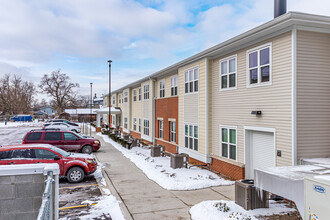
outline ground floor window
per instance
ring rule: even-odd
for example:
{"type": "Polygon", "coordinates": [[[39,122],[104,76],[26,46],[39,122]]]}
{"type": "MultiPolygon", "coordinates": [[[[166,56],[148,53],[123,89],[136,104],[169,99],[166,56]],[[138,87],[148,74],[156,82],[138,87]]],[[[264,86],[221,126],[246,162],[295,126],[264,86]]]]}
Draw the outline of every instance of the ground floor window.
{"type": "Polygon", "coordinates": [[[139,118],[139,130],[137,131],[141,132],[141,118],[139,118]]]}
{"type": "Polygon", "coordinates": [[[193,150],[198,151],[198,125],[186,124],[185,125],[185,147],[193,150]]]}
{"type": "Polygon", "coordinates": [[[144,120],[144,135],[148,135],[149,137],[149,120],[144,120]]]}
{"type": "Polygon", "coordinates": [[[128,118],[126,117],[124,117],[124,128],[127,129],[128,127],[128,118]]]}
{"type": "Polygon", "coordinates": [[[163,138],[163,120],[158,120],[159,130],[159,138],[163,138]]]}
{"type": "Polygon", "coordinates": [[[221,156],[224,157],[234,160],[236,160],[237,142],[237,138],[236,131],[237,131],[236,127],[225,127],[221,126],[220,129],[220,148],[221,156]]]}
{"type": "Polygon", "coordinates": [[[112,117],[112,123],[115,127],[116,123],[116,116],[114,114],[112,117]]]}
{"type": "Polygon", "coordinates": [[[172,142],[176,142],[176,122],[170,122],[170,141],[172,142]]]}
{"type": "Polygon", "coordinates": [[[133,130],[136,131],[136,118],[133,118],[133,130]]]}

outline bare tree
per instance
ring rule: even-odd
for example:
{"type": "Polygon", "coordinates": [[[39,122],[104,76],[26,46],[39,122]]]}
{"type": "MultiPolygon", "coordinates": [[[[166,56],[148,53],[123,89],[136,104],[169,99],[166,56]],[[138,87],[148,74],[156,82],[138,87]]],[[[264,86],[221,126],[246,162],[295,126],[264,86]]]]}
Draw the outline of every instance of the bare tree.
{"type": "Polygon", "coordinates": [[[67,107],[76,105],[78,98],[78,96],[74,89],[79,87],[79,83],[72,83],[70,77],[63,73],[59,70],[56,71],[53,71],[49,77],[46,73],[42,78],[39,87],[43,93],[47,94],[48,95],[52,98],[51,103],[57,110],[60,115],[64,110],[67,107]]]}

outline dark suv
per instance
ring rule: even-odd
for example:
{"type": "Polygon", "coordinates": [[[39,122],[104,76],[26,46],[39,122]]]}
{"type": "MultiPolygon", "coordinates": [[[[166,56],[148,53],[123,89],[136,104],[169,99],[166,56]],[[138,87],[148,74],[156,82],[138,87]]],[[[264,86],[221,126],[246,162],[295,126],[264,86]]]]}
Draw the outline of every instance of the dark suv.
{"type": "Polygon", "coordinates": [[[23,140],[23,144],[50,144],[66,151],[73,152],[92,153],[93,151],[97,151],[100,147],[100,140],[92,138],[87,138],[80,136],[80,135],[70,131],[64,131],[57,129],[42,129],[40,130],[32,130],[26,134],[23,140]]]}

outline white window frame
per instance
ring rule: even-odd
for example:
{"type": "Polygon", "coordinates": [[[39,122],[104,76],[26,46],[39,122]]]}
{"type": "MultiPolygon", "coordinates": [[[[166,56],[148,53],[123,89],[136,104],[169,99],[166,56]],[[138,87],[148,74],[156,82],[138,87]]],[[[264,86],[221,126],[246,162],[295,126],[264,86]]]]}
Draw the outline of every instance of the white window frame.
{"type": "Polygon", "coordinates": [[[147,84],[143,86],[144,90],[144,100],[149,100],[149,90],[150,92],[149,88],[149,84],[147,84]]]}
{"type": "Polygon", "coordinates": [[[116,96],[114,95],[112,99],[112,104],[115,105],[116,103],[116,96]]]}
{"type": "Polygon", "coordinates": [[[246,82],[247,88],[250,88],[262,86],[267,86],[272,85],[272,43],[268,43],[251,49],[246,52],[246,71],[247,69],[246,76],[246,82]],[[258,61],[257,63],[257,67],[251,68],[252,69],[258,68],[258,82],[253,84],[250,84],[250,77],[249,58],[249,54],[254,53],[252,52],[257,52],[258,61]],[[260,50],[265,49],[265,48],[269,48],[269,64],[267,64],[262,66],[260,66],[260,50]],[[267,82],[261,82],[261,67],[267,66],[269,65],[269,81],[267,82]]]}
{"type": "Polygon", "coordinates": [[[172,142],[176,143],[176,121],[170,121],[170,142],[172,142]],[[175,123],[174,130],[172,130],[172,126],[174,122],[174,125],[175,123]],[[174,138],[175,139],[172,138],[173,136],[174,138]]]}
{"type": "Polygon", "coordinates": [[[128,129],[128,118],[126,117],[124,117],[124,128],[127,129],[128,129]]]}
{"type": "Polygon", "coordinates": [[[137,122],[136,118],[133,118],[133,130],[136,131],[137,125],[136,126],[137,122]]]}
{"type": "Polygon", "coordinates": [[[133,101],[136,102],[137,100],[137,92],[135,88],[133,91],[133,101]]]}
{"type": "Polygon", "coordinates": [[[165,98],[165,80],[163,79],[164,80],[160,80],[159,83],[159,98],[165,98]]]}
{"type": "Polygon", "coordinates": [[[115,126],[116,126],[116,116],[114,115],[112,115],[112,125],[115,126]]]}
{"type": "Polygon", "coordinates": [[[149,136],[150,127],[150,123],[149,119],[144,119],[143,134],[149,136]]]}
{"type": "Polygon", "coordinates": [[[164,125],[163,120],[158,120],[158,124],[159,130],[158,135],[160,139],[163,139],[164,137],[164,125]]]}
{"type": "Polygon", "coordinates": [[[232,90],[237,89],[237,75],[238,77],[237,70],[237,54],[230,56],[220,60],[219,63],[219,90],[221,91],[232,90]],[[233,59],[235,59],[235,72],[233,72],[229,73],[229,61],[233,59]],[[229,87],[229,75],[232,75],[230,74],[235,74],[235,87],[229,87]],[[222,88],[222,76],[227,76],[227,88],[222,88]],[[223,62],[227,62],[227,72],[226,74],[222,74],[222,64],[223,62]]]}
{"type": "Polygon", "coordinates": [[[199,125],[195,123],[184,123],[184,147],[190,150],[192,150],[198,152],[199,150],[199,133],[199,125]],[[197,128],[197,139],[194,134],[195,128],[196,126],[197,128]],[[198,143],[197,146],[197,150],[195,150],[195,142],[196,138],[198,143]],[[190,136],[190,131],[191,125],[193,130],[192,132],[192,136],[190,136]],[[188,127],[188,134],[187,136],[186,131],[185,129],[187,125],[188,127]],[[192,148],[190,148],[190,144],[191,138],[193,142],[192,144],[192,148]],[[188,144],[186,141],[186,138],[188,138],[188,144]],[[187,146],[189,147],[186,147],[186,143],[187,143],[187,146]]]}
{"type": "Polygon", "coordinates": [[[173,76],[171,78],[171,96],[177,96],[178,94],[178,79],[177,75],[173,76]]]}
{"type": "Polygon", "coordinates": [[[139,131],[141,134],[141,127],[142,123],[141,118],[139,118],[139,131]]]}
{"type": "Polygon", "coordinates": [[[121,94],[119,94],[119,104],[121,104],[122,99],[121,98],[121,94]]]}
{"type": "Polygon", "coordinates": [[[128,93],[129,92],[125,91],[123,97],[124,95],[124,103],[127,103],[128,101],[128,93]]]}
{"type": "Polygon", "coordinates": [[[199,92],[199,66],[195,66],[188,69],[184,70],[184,93],[185,95],[197,93],[199,92]],[[197,91],[194,90],[196,90],[195,86],[195,82],[197,82],[197,91]],[[186,92],[186,83],[188,86],[188,92],[186,92]],[[197,71],[197,76],[196,78],[195,71],[196,69],[197,71]],[[192,91],[190,91],[191,86],[192,84],[192,91]],[[191,72],[192,70],[192,75],[190,74],[191,72]]]}
{"type": "Polygon", "coordinates": [[[142,90],[140,86],[138,89],[138,101],[141,101],[142,99],[142,90]]]}
{"type": "Polygon", "coordinates": [[[226,158],[230,160],[237,161],[238,156],[237,154],[238,150],[237,137],[238,135],[237,126],[220,125],[219,128],[219,132],[220,154],[219,152],[220,157],[226,158]],[[223,144],[222,137],[222,128],[228,129],[228,142],[223,142],[227,144],[227,148],[228,156],[226,157],[222,155],[222,142],[223,144]],[[230,144],[230,129],[235,130],[236,132],[236,136],[235,143],[237,144],[230,144]],[[236,150],[235,155],[236,153],[236,159],[231,159],[230,156],[230,146],[228,145],[234,145],[236,146],[236,150]]]}

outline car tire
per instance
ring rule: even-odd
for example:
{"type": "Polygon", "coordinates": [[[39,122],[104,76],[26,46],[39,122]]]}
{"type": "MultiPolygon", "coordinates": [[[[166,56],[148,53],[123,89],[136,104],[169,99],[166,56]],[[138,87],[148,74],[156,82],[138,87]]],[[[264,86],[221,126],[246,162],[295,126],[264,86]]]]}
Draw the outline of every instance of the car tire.
{"type": "Polygon", "coordinates": [[[86,145],[82,147],[81,152],[81,153],[85,153],[90,154],[94,151],[93,150],[92,146],[88,145],[86,145]]]}
{"type": "Polygon", "coordinates": [[[74,167],[72,168],[68,171],[66,176],[68,181],[71,183],[76,183],[81,182],[84,178],[84,174],[85,176],[83,169],[79,167],[74,167]]]}

